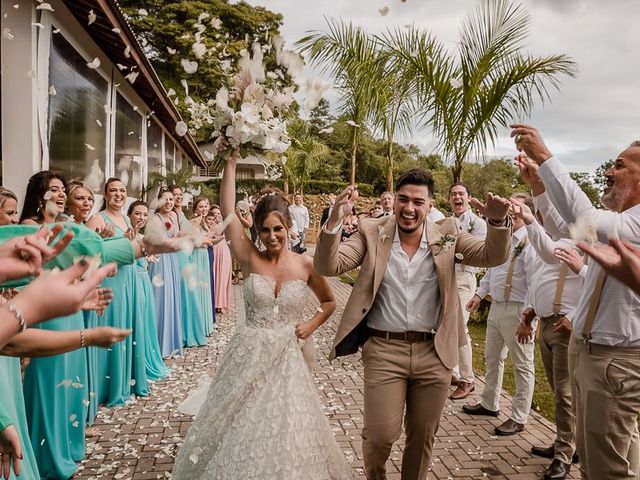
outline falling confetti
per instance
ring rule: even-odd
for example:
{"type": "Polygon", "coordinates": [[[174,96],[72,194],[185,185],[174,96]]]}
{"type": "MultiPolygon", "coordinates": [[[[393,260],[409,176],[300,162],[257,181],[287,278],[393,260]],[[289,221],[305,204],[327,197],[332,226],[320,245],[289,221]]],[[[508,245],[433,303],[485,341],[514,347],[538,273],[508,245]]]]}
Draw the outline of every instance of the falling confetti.
{"type": "Polygon", "coordinates": [[[87,62],[87,67],[91,69],[96,69],[100,67],[101,63],[100,59],[97,56],[94,60],[88,63],[87,62]]]}
{"type": "Polygon", "coordinates": [[[4,28],[3,31],[3,38],[5,38],[9,40],[13,40],[14,38],[14,36],[9,28],[4,28]]]}
{"type": "Polygon", "coordinates": [[[181,59],[181,64],[186,74],[192,74],[196,72],[198,68],[198,62],[194,61],[191,61],[187,59],[181,59]]]}
{"type": "Polygon", "coordinates": [[[53,12],[54,10],[50,4],[46,2],[41,2],[36,8],[36,10],[44,10],[48,11],[53,12]]]}
{"type": "Polygon", "coordinates": [[[382,16],[386,16],[390,11],[390,8],[387,6],[381,7],[383,8],[378,9],[378,13],[382,16]]]}
{"type": "Polygon", "coordinates": [[[131,72],[125,76],[125,80],[126,79],[132,84],[134,83],[139,75],[140,72],[136,72],[131,72]]]}
{"type": "Polygon", "coordinates": [[[93,9],[92,8],[89,12],[88,17],[88,25],[90,25],[96,21],[97,17],[97,15],[95,14],[93,9]]]}
{"type": "Polygon", "coordinates": [[[164,281],[161,274],[156,274],[152,279],[152,283],[155,287],[160,288],[164,285],[164,281]]]}
{"type": "Polygon", "coordinates": [[[111,31],[117,34],[121,33],[121,32],[120,28],[117,27],[113,27],[111,31]]]}
{"type": "Polygon", "coordinates": [[[49,95],[53,96],[57,95],[57,89],[56,91],[55,86],[51,85],[49,88],[49,95]]]}
{"type": "Polygon", "coordinates": [[[96,149],[93,145],[86,143],[85,144],[85,145],[88,150],[95,151],[96,149]]]}
{"type": "Polygon", "coordinates": [[[185,135],[188,131],[188,127],[187,124],[183,121],[178,121],[176,125],[175,130],[176,134],[181,137],[185,135]]]}
{"type": "Polygon", "coordinates": [[[334,128],[333,127],[329,127],[327,128],[326,128],[319,130],[319,133],[323,133],[330,134],[334,132],[334,128]]]}
{"type": "Polygon", "coordinates": [[[352,120],[347,120],[345,123],[348,125],[352,126],[357,128],[361,126],[352,120]]]}
{"type": "Polygon", "coordinates": [[[454,78],[450,79],[450,85],[454,88],[458,88],[462,87],[463,84],[461,80],[454,78]]]}
{"type": "Polygon", "coordinates": [[[138,15],[143,16],[147,16],[148,14],[147,10],[143,8],[139,8],[141,9],[138,9],[138,15]]]}

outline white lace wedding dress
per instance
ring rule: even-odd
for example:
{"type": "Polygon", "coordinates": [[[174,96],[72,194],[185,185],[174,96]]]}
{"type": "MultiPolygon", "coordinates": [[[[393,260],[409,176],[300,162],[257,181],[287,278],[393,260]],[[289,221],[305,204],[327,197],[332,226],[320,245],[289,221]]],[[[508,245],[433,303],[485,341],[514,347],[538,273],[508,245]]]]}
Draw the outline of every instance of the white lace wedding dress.
{"type": "Polygon", "coordinates": [[[251,274],[245,282],[243,293],[247,321],[238,327],[230,341],[204,403],[178,455],[172,478],[176,480],[258,480],[351,480],[351,469],[334,438],[315,388],[312,377],[294,333],[295,324],[299,321],[299,305],[310,294],[306,282],[299,280],[285,282],[276,298],[274,280],[262,275],[251,274]]]}

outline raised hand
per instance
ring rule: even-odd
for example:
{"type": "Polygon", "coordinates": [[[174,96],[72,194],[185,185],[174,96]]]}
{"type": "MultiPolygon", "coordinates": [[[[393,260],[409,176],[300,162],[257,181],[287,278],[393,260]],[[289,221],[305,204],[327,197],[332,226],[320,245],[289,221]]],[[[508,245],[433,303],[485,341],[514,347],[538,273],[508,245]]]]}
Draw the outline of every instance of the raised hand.
{"type": "Polygon", "coordinates": [[[632,245],[629,241],[610,238],[609,241],[609,246],[599,245],[590,245],[584,242],[580,242],[576,245],[596,260],[606,272],[636,292],[640,294],[640,248],[632,245]]]}
{"type": "Polygon", "coordinates": [[[487,219],[495,221],[501,221],[505,219],[508,213],[510,205],[509,200],[493,194],[490,191],[487,195],[485,203],[482,209],[483,214],[487,219]]]}
{"type": "Polygon", "coordinates": [[[531,209],[527,205],[515,198],[512,198],[508,200],[511,202],[510,213],[517,217],[522,219],[527,226],[535,222],[535,217],[531,209]]]}
{"type": "Polygon", "coordinates": [[[109,327],[96,327],[85,330],[85,336],[87,345],[88,345],[106,348],[110,347],[114,344],[123,340],[132,333],[131,329],[126,330],[109,327]]]}
{"type": "Polygon", "coordinates": [[[328,230],[332,230],[336,228],[336,226],[342,224],[342,221],[345,215],[351,214],[356,201],[359,195],[356,185],[350,185],[343,190],[336,198],[336,200],[330,216],[327,222],[327,226],[328,230]]]}
{"type": "Polygon", "coordinates": [[[115,233],[115,225],[111,223],[107,223],[100,229],[101,228],[96,228],[96,232],[103,238],[108,238],[112,237],[115,233]]]}
{"type": "Polygon", "coordinates": [[[559,247],[554,250],[555,257],[567,264],[567,265],[574,273],[578,274],[584,265],[584,258],[580,255],[576,249],[568,247],[559,247]]]}
{"type": "Polygon", "coordinates": [[[510,136],[514,138],[516,147],[520,151],[524,151],[528,157],[538,165],[540,165],[553,156],[546,146],[542,138],[537,129],[525,124],[514,124],[509,127],[513,128],[510,136]]]}

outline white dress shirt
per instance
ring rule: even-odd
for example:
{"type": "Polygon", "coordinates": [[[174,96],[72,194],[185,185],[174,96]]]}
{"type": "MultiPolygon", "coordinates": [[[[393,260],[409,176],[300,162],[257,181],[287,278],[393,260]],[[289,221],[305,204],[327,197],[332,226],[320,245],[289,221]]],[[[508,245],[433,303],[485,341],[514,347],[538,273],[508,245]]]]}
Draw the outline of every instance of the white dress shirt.
{"type": "MultiPolygon", "coordinates": [[[[537,267],[529,295],[530,305],[539,317],[547,317],[554,314],[553,310],[558,283],[560,276],[560,270],[563,263],[554,254],[555,249],[561,247],[575,249],[575,244],[572,240],[563,238],[555,242],[551,239],[538,223],[534,223],[526,226],[530,243],[537,253],[537,267]]],[[[588,267],[584,265],[579,274],[574,273],[570,268],[567,272],[561,299],[559,313],[563,314],[572,321],[588,267]]]]}
{"type": "Polygon", "coordinates": [[[434,207],[433,206],[428,216],[429,219],[434,222],[438,221],[442,219],[446,218],[444,214],[441,211],[434,207]]]}
{"type": "MultiPolygon", "coordinates": [[[[617,232],[620,238],[626,239],[638,245],[640,237],[640,203],[620,213],[596,209],[557,159],[551,158],[542,164],[539,171],[550,199],[564,220],[569,224],[584,216],[590,217],[595,224],[598,237],[601,242],[607,242],[610,234],[617,232]]],[[[591,332],[591,342],[610,346],[633,347],[640,347],[640,296],[636,293],[612,277],[606,277],[591,332]]],[[[595,261],[589,268],[583,289],[578,302],[573,322],[574,337],[581,339],[587,313],[601,268],[595,261]]]]}
{"type": "Polygon", "coordinates": [[[367,325],[372,328],[384,331],[398,332],[411,331],[422,331],[427,332],[435,330],[441,309],[441,301],[435,265],[424,227],[420,246],[411,259],[402,249],[397,228],[394,237],[390,255],[384,275],[370,311],[367,317],[367,325]]]}
{"type": "Polygon", "coordinates": [[[289,205],[289,211],[291,218],[295,221],[298,226],[299,230],[297,231],[301,232],[309,228],[309,215],[307,207],[303,205],[289,205]]]}
{"type": "MultiPolygon", "coordinates": [[[[482,279],[476,293],[482,300],[489,293],[495,302],[504,302],[505,286],[508,270],[516,248],[527,236],[527,229],[523,227],[515,231],[512,236],[511,243],[511,253],[507,261],[501,265],[494,267],[488,269],[485,275],[482,279]]],[[[518,303],[529,304],[528,295],[535,271],[536,253],[528,241],[517,257],[513,270],[511,291],[509,301],[518,303]]]]}
{"type": "MultiPolygon", "coordinates": [[[[469,208],[458,217],[460,227],[460,231],[468,233],[480,239],[485,240],[487,231],[486,221],[474,214],[469,208]]],[[[461,263],[456,263],[456,272],[465,272],[476,273],[478,269],[477,267],[468,266],[461,263]]]]}

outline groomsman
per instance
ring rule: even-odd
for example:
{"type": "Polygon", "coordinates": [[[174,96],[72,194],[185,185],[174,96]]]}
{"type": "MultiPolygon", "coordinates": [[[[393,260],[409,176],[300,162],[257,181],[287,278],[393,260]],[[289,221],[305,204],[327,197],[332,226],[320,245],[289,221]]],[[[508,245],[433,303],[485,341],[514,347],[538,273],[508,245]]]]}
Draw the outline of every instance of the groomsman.
{"type": "Polygon", "coordinates": [[[541,322],[539,340],[542,360],[550,386],[555,396],[555,411],[556,439],[551,447],[532,446],[531,450],[533,454],[554,459],[544,474],[544,479],[564,479],[568,475],[575,452],[575,421],[572,408],[571,385],[568,356],[572,327],[572,320],[587,269],[582,257],[578,252],[572,239],[562,238],[554,242],[536,221],[534,216],[527,206],[523,204],[516,207],[519,215],[525,222],[529,240],[538,255],[537,267],[529,297],[531,304],[524,309],[523,318],[524,324],[531,327],[534,316],[541,322]]]}
{"type": "MultiPolygon", "coordinates": [[[[570,360],[573,370],[573,397],[576,419],[576,444],[581,463],[583,477],[591,480],[634,479],[640,476],[637,420],[640,412],[640,295],[606,274],[599,264],[590,265],[574,316],[570,360]]],[[[559,161],[553,157],[536,129],[525,125],[514,125],[512,133],[517,147],[539,166],[539,176],[553,204],[567,224],[584,224],[604,243],[611,234],[638,244],[640,230],[640,141],[636,141],[618,155],[612,167],[605,172],[606,184],[601,202],[609,211],[596,209],[559,161]]],[[[521,171],[530,171],[527,167],[521,167],[521,171]]]]}
{"type": "Polygon", "coordinates": [[[465,412],[472,415],[499,416],[499,405],[504,369],[504,361],[509,352],[514,366],[516,392],[513,397],[511,418],[495,428],[496,435],[513,435],[524,430],[530,410],[535,380],[534,369],[534,342],[530,331],[528,337],[521,332],[525,327],[520,321],[535,270],[536,254],[529,242],[523,219],[516,217],[513,221],[513,232],[511,242],[511,253],[508,260],[501,265],[487,270],[474,297],[467,303],[467,309],[476,311],[482,298],[489,295],[493,298],[487,322],[485,353],[486,366],[485,387],[479,404],[462,406],[465,412]]]}
{"type": "Polygon", "coordinates": [[[380,202],[382,206],[383,211],[382,216],[390,216],[394,214],[395,195],[388,191],[384,191],[380,197],[380,202]]]}
{"type": "Polygon", "coordinates": [[[462,262],[478,266],[493,266],[504,262],[509,254],[510,220],[507,216],[508,201],[489,194],[485,211],[489,225],[485,242],[459,230],[456,219],[445,219],[436,224],[426,219],[431,205],[429,192],[433,190],[433,178],[429,172],[412,169],[397,180],[394,215],[360,222],[358,231],[341,244],[339,235],[343,216],[352,210],[358,192],[350,186],[340,195],[319,239],[314,258],[314,265],[321,274],[334,276],[361,266],[360,271],[338,327],[329,359],[355,353],[361,345],[364,370],[364,421],[362,449],[366,476],[370,480],[386,480],[385,464],[404,423],[406,434],[401,476],[403,480],[424,480],[428,474],[435,437],[449,390],[452,367],[457,363],[459,346],[465,342],[460,305],[454,273],[456,258],[463,257],[462,262]]]}
{"type": "MultiPolygon", "coordinates": [[[[468,188],[463,182],[457,182],[449,187],[449,202],[453,212],[453,216],[459,220],[460,230],[468,233],[484,241],[487,231],[486,222],[472,212],[469,203],[469,195],[468,188]]],[[[464,399],[475,390],[475,380],[472,363],[472,345],[467,326],[470,314],[469,310],[464,307],[462,311],[467,341],[459,350],[459,363],[453,370],[452,384],[458,387],[450,396],[450,399],[455,400],[464,399]]],[[[476,273],[478,268],[457,263],[455,268],[456,280],[459,290],[460,304],[465,307],[474,295],[477,287],[476,273]]]]}

